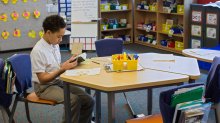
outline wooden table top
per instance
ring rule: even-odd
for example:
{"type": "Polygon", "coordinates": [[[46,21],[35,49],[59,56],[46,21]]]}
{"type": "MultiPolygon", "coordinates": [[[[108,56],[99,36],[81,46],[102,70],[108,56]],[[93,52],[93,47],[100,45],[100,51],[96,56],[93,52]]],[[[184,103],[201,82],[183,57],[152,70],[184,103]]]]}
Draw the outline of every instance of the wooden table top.
{"type": "Polygon", "coordinates": [[[81,86],[87,87],[103,91],[116,91],[134,89],[142,88],[147,87],[163,85],[185,82],[189,80],[189,77],[186,75],[184,75],[172,73],[160,71],[145,69],[141,71],[125,72],[113,72],[107,73],[104,69],[104,65],[102,64],[96,64],[90,61],[89,60],[86,64],[82,64],[77,67],[76,69],[96,68],[99,67],[101,68],[101,71],[99,75],[92,75],[72,76],[67,76],[63,73],[60,77],[63,81],[81,86]]]}

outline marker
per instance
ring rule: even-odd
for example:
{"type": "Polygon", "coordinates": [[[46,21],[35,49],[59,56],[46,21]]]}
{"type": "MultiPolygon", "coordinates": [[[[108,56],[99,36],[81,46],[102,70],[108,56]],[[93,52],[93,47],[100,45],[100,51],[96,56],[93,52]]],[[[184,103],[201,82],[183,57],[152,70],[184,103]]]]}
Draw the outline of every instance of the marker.
{"type": "Polygon", "coordinates": [[[96,64],[101,64],[95,61],[91,61],[96,64]]]}

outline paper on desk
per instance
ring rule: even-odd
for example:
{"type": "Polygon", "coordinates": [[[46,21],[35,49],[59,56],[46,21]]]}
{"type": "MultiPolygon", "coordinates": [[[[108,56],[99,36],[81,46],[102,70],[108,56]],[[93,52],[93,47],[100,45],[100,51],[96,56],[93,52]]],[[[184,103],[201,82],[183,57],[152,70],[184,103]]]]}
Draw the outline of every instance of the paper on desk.
{"type": "Polygon", "coordinates": [[[100,74],[101,68],[94,68],[90,69],[79,69],[67,70],[65,73],[66,76],[74,76],[89,75],[96,75],[100,74]]]}
{"type": "Polygon", "coordinates": [[[190,53],[191,53],[202,56],[213,54],[219,54],[219,51],[206,49],[193,49],[188,51],[190,53]]]}
{"type": "Polygon", "coordinates": [[[150,53],[146,53],[142,54],[137,54],[140,56],[139,63],[145,68],[160,70],[169,71],[175,62],[175,58],[173,54],[166,54],[150,53]],[[167,58],[165,57],[166,55],[167,57],[167,58]]]}
{"type": "Polygon", "coordinates": [[[152,59],[154,61],[159,61],[163,62],[164,60],[164,62],[169,61],[174,61],[175,59],[174,60],[174,55],[172,54],[153,54],[155,55],[151,55],[153,56],[152,59]]]}

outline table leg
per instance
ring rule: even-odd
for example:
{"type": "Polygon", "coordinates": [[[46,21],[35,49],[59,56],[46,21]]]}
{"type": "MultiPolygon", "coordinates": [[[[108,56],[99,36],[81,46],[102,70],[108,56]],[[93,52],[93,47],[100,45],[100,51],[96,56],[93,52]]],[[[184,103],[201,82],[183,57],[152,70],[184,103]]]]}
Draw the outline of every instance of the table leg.
{"type": "Polygon", "coordinates": [[[151,115],[152,113],[152,88],[149,88],[147,89],[148,93],[148,97],[147,101],[148,101],[147,105],[148,111],[148,115],[151,115]]]}
{"type": "Polygon", "coordinates": [[[66,123],[71,123],[71,115],[70,100],[70,95],[69,84],[65,82],[63,83],[64,85],[64,101],[65,113],[65,117],[66,123]]]}
{"type": "Polygon", "coordinates": [[[101,92],[96,90],[95,94],[96,92],[96,119],[95,117],[96,123],[101,123],[101,92]]]}
{"type": "Polygon", "coordinates": [[[189,79],[189,83],[195,83],[195,79],[189,79]]]}
{"type": "Polygon", "coordinates": [[[115,123],[115,93],[111,92],[109,92],[108,95],[108,123],[115,123]]]}

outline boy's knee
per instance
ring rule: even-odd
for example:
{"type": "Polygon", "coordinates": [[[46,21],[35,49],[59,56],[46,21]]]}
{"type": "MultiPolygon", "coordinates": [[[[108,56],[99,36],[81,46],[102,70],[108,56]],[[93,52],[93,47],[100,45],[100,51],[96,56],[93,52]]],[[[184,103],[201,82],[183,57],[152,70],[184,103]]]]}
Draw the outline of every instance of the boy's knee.
{"type": "Polygon", "coordinates": [[[78,96],[74,95],[70,95],[71,106],[72,105],[79,105],[80,103],[80,98],[78,96]]]}

